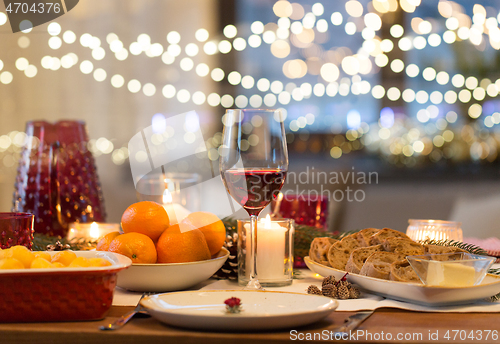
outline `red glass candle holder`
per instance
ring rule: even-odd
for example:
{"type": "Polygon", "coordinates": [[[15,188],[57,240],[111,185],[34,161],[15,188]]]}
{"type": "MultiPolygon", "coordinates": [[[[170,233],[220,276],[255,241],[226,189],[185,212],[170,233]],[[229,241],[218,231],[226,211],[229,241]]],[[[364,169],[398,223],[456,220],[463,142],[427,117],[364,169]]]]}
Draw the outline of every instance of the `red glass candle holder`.
{"type": "Polygon", "coordinates": [[[32,213],[35,217],[34,232],[50,235],[65,237],[68,231],[69,224],[73,222],[105,222],[105,212],[101,188],[92,154],[88,149],[88,137],[85,123],[80,121],[65,121],[53,123],[42,121],[29,121],[26,126],[27,141],[23,148],[17,174],[13,203],[15,210],[32,213]]]}
{"type": "Polygon", "coordinates": [[[33,238],[33,229],[34,215],[27,213],[17,213],[13,212],[11,213],[0,213],[0,248],[5,249],[17,245],[23,245],[30,249],[32,248],[33,238]]]}
{"type": "Polygon", "coordinates": [[[328,205],[329,201],[328,197],[317,195],[312,196],[304,195],[288,194],[285,192],[272,202],[271,207],[271,212],[279,217],[293,219],[296,224],[301,224],[326,229],[327,225],[328,209],[328,205]]]}

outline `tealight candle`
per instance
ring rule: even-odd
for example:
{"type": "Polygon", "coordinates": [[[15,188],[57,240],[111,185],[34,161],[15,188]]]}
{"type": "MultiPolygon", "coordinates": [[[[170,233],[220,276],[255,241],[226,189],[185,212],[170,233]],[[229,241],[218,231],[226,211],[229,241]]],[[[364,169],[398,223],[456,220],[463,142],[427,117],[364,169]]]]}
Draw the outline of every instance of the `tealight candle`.
{"type": "Polygon", "coordinates": [[[406,234],[413,240],[417,241],[434,240],[450,240],[461,241],[463,240],[463,236],[460,222],[433,220],[418,220],[410,219],[406,234]]]}
{"type": "Polygon", "coordinates": [[[79,223],[75,222],[70,224],[70,225],[67,237],[68,241],[75,238],[82,238],[92,240],[96,240],[109,233],[119,231],[121,226],[117,223],[99,223],[95,222],[89,223],[79,223]]]}
{"type": "Polygon", "coordinates": [[[170,226],[178,223],[188,216],[191,212],[180,204],[172,202],[172,196],[168,189],[166,189],[163,194],[163,206],[167,212],[169,218],[170,226]]]}
{"type": "MultiPolygon", "coordinates": [[[[257,224],[257,248],[256,252],[257,266],[257,276],[262,286],[281,286],[291,284],[292,280],[293,252],[293,220],[287,219],[272,221],[269,214],[265,219],[259,220],[257,224]]],[[[246,267],[252,263],[249,256],[246,256],[246,248],[250,246],[250,225],[249,221],[238,221],[239,241],[238,249],[239,251],[239,256],[244,258],[239,260],[239,283],[245,286],[248,281],[249,276],[246,267]]]]}

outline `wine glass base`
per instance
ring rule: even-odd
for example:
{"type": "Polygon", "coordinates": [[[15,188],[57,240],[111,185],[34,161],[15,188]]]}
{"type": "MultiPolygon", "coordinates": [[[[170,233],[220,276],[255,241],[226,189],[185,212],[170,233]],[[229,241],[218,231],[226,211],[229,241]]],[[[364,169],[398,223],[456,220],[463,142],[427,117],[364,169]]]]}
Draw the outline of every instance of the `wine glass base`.
{"type": "Polygon", "coordinates": [[[244,288],[243,290],[263,290],[263,289],[258,279],[251,279],[244,288]]]}

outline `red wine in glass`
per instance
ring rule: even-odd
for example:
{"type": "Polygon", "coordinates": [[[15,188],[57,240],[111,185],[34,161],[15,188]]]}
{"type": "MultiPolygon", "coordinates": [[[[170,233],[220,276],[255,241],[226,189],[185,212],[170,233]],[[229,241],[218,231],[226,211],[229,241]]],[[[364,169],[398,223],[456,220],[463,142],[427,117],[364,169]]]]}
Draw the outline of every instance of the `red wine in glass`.
{"type": "Polygon", "coordinates": [[[257,225],[259,213],[276,197],[284,182],[288,168],[288,157],[284,125],[283,123],[284,117],[280,110],[266,109],[228,109],[222,119],[224,126],[220,155],[219,168],[223,182],[228,192],[247,212],[250,216],[250,227],[248,233],[248,243],[245,250],[247,259],[239,259],[238,282],[248,290],[259,290],[263,288],[258,279],[257,264],[257,225]]]}
{"type": "Polygon", "coordinates": [[[286,175],[286,171],[278,169],[232,169],[221,172],[224,183],[230,195],[251,215],[258,215],[277,195],[284,183],[286,175]]]}

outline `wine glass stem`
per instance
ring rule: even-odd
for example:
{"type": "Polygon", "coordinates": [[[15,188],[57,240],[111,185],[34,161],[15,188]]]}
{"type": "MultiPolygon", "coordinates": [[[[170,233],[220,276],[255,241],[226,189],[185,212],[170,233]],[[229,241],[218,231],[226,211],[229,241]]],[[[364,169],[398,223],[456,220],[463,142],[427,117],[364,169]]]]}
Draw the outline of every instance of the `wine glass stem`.
{"type": "Polygon", "coordinates": [[[251,245],[250,252],[250,266],[249,277],[250,281],[257,280],[257,229],[258,215],[250,215],[250,223],[251,227],[250,234],[250,241],[251,245]]]}

